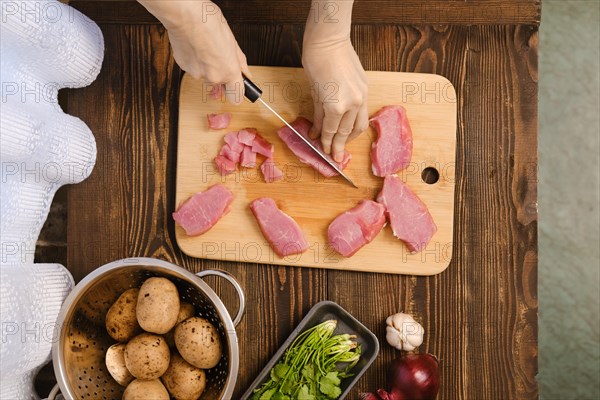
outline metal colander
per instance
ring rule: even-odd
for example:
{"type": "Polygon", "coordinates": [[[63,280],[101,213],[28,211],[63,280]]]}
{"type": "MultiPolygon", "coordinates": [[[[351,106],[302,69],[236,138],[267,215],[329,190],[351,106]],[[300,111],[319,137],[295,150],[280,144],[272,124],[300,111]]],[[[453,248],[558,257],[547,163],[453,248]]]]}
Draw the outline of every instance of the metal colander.
{"type": "Polygon", "coordinates": [[[107,371],[105,364],[105,352],[115,342],[108,334],[105,327],[105,316],[109,308],[124,290],[134,287],[140,287],[144,280],[151,277],[166,277],[177,286],[181,299],[193,305],[195,309],[195,315],[205,318],[215,326],[220,336],[223,347],[223,357],[217,366],[207,371],[207,386],[200,399],[231,399],[237,377],[239,364],[239,351],[235,327],[243,315],[245,304],[243,291],[237,281],[227,272],[215,270],[206,270],[195,275],[184,269],[164,261],[150,258],[131,258],[113,262],[103,266],[92,272],[77,285],[67,298],[58,317],[53,348],[53,363],[59,388],[66,399],[105,399],[110,400],[121,398],[124,388],[116,383],[107,371]],[[239,309],[233,321],[220,299],[208,285],[199,277],[216,275],[227,279],[234,287],[239,297],[239,309]]]}

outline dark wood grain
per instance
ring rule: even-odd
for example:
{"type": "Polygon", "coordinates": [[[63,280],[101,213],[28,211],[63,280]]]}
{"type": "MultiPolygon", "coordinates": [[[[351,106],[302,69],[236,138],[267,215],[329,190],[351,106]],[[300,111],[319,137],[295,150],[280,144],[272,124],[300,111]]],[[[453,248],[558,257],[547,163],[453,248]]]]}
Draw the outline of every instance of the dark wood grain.
{"type": "MultiPolygon", "coordinates": [[[[385,338],[384,318],[391,313],[402,310],[421,317],[428,333],[424,349],[440,357],[442,376],[441,398],[493,399],[535,398],[537,394],[536,373],[537,342],[536,259],[537,232],[536,215],[536,128],[537,115],[536,76],[537,33],[534,27],[486,27],[358,28],[354,33],[357,49],[366,68],[381,68],[380,57],[391,61],[384,66],[391,70],[444,74],[455,85],[459,101],[457,159],[457,198],[452,263],[444,273],[430,278],[362,274],[328,271],[329,297],[336,300],[369,326],[375,327],[380,338],[385,338]],[[386,295],[362,295],[358,301],[355,293],[367,294],[380,289],[386,295]]],[[[383,385],[386,367],[397,353],[384,345],[381,355],[361,383],[360,389],[383,385]]]]}
{"type": "MultiPolygon", "coordinates": [[[[442,384],[440,399],[537,399],[537,169],[537,26],[533,25],[481,26],[364,24],[353,28],[354,45],[366,69],[436,73],[446,76],[455,86],[458,98],[455,228],[451,264],[444,273],[429,278],[222,262],[188,258],[179,251],[174,241],[173,224],[169,216],[174,207],[174,186],[179,82],[182,74],[172,58],[164,28],[153,24],[105,23],[101,24],[107,47],[102,73],[90,87],[69,92],[68,112],[83,119],[95,134],[99,154],[93,174],[86,181],[69,189],[68,234],[68,266],[78,280],[100,265],[122,257],[147,256],[163,258],[193,271],[222,268],[236,275],[246,290],[248,309],[238,329],[241,357],[236,397],[240,395],[312,305],[323,299],[335,300],[375,332],[382,343],[381,354],[348,398],[355,399],[360,391],[372,390],[384,385],[385,367],[397,353],[385,345],[384,322],[386,315],[402,310],[411,313],[425,325],[426,339],[422,349],[440,357],[442,384]]],[[[273,23],[260,25],[233,24],[234,31],[251,64],[300,66],[302,24],[273,23]]],[[[232,312],[237,305],[233,293],[223,282],[210,281],[232,312]]]]}
{"type": "MultiPolygon", "coordinates": [[[[353,13],[353,21],[357,24],[387,23],[392,24],[445,24],[468,25],[491,24],[518,24],[539,25],[541,10],[540,0],[478,0],[474,1],[442,0],[356,0],[353,13]]],[[[241,0],[215,0],[230,23],[261,24],[297,24],[305,22],[310,6],[310,0],[243,0],[243,6],[241,0]]],[[[133,0],[70,0],[77,8],[85,9],[85,13],[99,23],[154,24],[158,21],[133,0]]],[[[207,9],[206,13],[212,13],[213,9],[207,9]]]]}

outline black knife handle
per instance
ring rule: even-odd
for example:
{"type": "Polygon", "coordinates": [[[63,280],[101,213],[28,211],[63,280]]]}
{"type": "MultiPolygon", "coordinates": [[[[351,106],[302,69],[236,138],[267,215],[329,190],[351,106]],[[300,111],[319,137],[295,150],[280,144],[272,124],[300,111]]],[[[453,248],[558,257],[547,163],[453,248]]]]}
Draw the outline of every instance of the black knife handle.
{"type": "Polygon", "coordinates": [[[244,96],[253,103],[260,98],[262,94],[262,90],[257,87],[253,82],[244,75],[242,73],[245,91],[244,92],[244,96]]]}

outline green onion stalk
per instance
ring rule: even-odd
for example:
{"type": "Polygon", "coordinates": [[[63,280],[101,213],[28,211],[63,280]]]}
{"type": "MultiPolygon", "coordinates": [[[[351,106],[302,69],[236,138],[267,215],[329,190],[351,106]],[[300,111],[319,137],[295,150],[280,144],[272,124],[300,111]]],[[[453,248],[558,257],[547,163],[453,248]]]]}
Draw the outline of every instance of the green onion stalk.
{"type": "Polygon", "coordinates": [[[360,345],[353,340],[356,336],[348,334],[333,335],[338,323],[334,320],[328,320],[301,333],[290,345],[283,358],[270,372],[270,379],[254,392],[250,400],[306,400],[337,399],[341,393],[340,379],[351,376],[350,371],[360,359],[360,345]]]}

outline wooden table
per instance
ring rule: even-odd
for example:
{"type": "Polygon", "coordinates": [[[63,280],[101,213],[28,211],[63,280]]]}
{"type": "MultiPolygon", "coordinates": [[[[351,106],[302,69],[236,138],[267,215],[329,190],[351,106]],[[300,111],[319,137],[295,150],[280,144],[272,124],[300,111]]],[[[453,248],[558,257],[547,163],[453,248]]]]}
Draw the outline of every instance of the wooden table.
{"type": "MultiPolygon", "coordinates": [[[[384,321],[389,314],[404,310],[423,322],[427,336],[421,349],[439,356],[442,381],[440,399],[528,399],[537,397],[537,72],[540,1],[512,0],[450,1],[406,0],[356,0],[352,39],[365,69],[443,74],[454,84],[458,97],[455,224],[452,262],[444,273],[429,278],[211,261],[186,257],[175,245],[173,220],[179,84],[183,73],[173,60],[166,32],[160,24],[135,2],[74,1],[70,3],[101,25],[107,47],[102,72],[90,87],[67,92],[67,111],[85,121],[96,135],[98,154],[95,170],[86,181],[68,189],[67,264],[77,280],[104,263],[124,257],[149,256],[165,259],[194,271],[215,267],[234,273],[246,290],[248,308],[238,330],[241,360],[236,396],[241,394],[311,306],[324,298],[338,302],[376,333],[382,344],[381,354],[348,398],[356,400],[358,393],[384,386],[385,368],[397,353],[385,344],[384,321]]],[[[219,1],[251,65],[300,66],[303,25],[310,0],[276,1],[232,1],[219,1]]],[[[210,282],[232,310],[236,307],[232,290],[218,282],[210,282]]]]}

